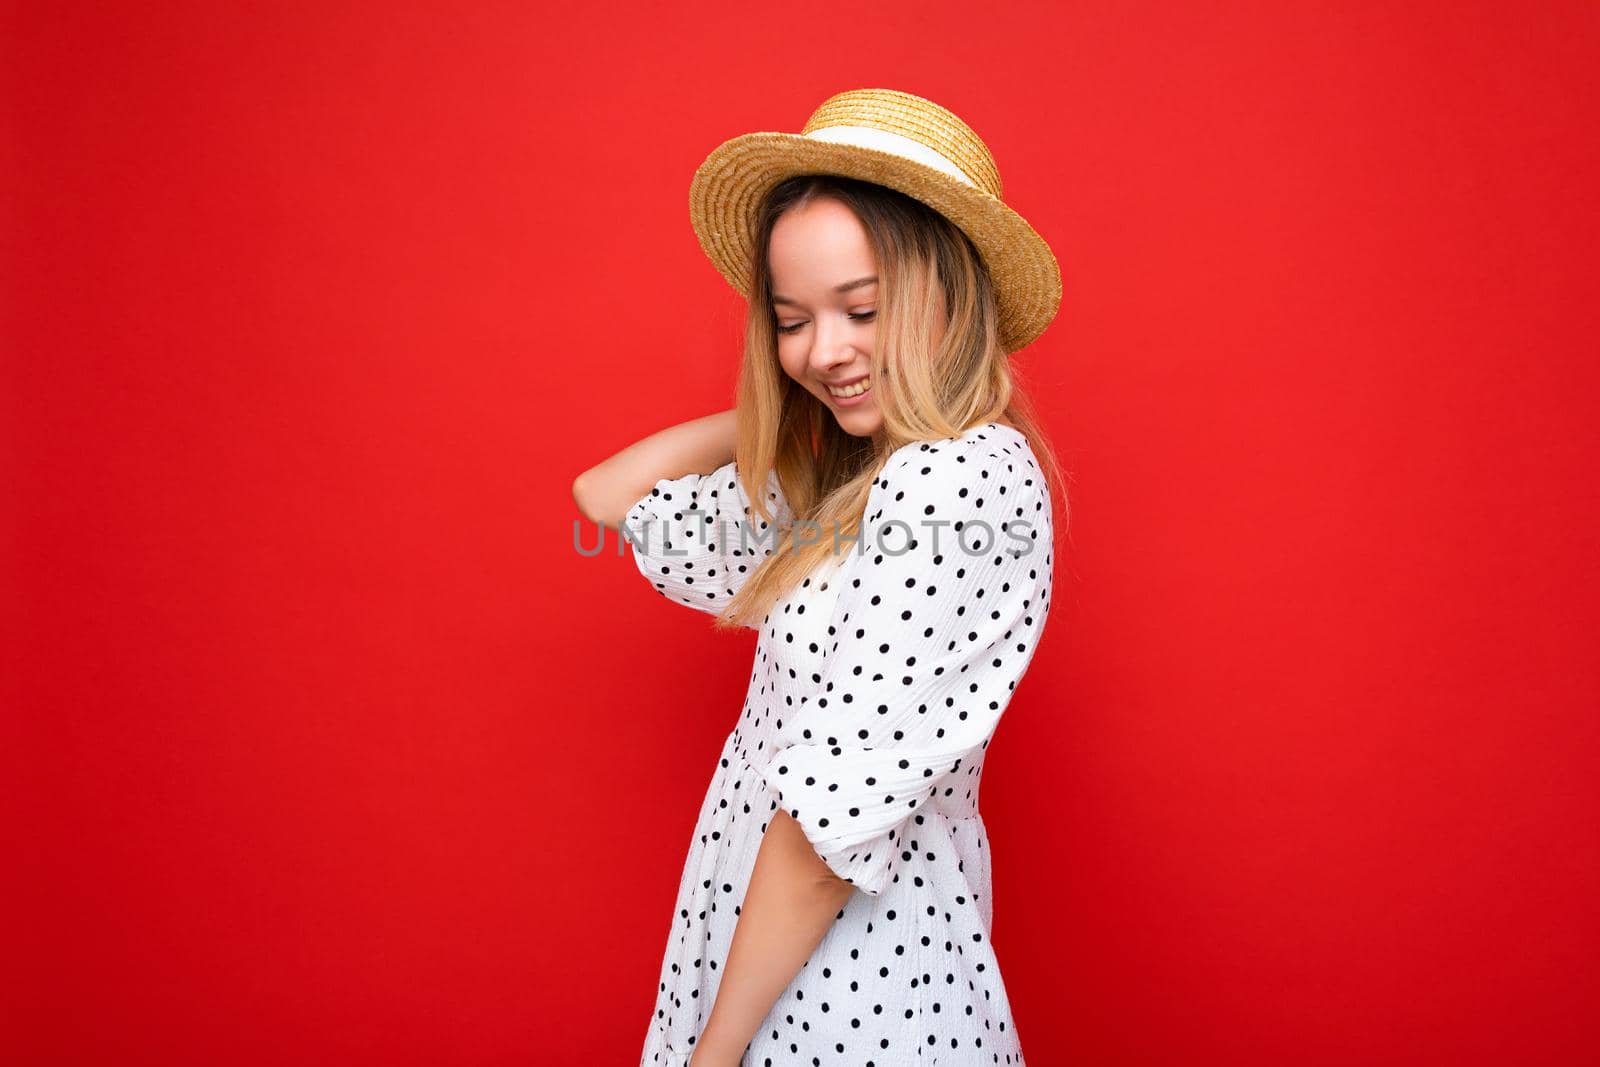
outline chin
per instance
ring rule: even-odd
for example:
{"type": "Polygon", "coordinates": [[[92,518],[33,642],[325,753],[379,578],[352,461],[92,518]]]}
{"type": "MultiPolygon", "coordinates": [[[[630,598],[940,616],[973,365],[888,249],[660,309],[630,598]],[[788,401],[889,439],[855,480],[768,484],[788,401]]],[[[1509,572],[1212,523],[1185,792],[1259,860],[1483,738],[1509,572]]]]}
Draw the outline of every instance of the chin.
{"type": "Polygon", "coordinates": [[[882,417],[873,405],[859,410],[834,410],[834,416],[840,428],[850,435],[860,437],[870,437],[876,435],[882,427],[882,417]]]}

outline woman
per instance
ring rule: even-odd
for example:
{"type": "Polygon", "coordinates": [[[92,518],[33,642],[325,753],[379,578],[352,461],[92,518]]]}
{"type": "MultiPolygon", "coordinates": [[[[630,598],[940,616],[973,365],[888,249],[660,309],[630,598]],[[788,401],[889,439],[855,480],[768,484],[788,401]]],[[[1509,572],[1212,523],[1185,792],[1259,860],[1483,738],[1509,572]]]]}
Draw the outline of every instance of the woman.
{"type": "Polygon", "coordinates": [[[589,519],[627,530],[639,569],[665,597],[760,632],[747,699],[710,782],[681,880],[642,1065],[1024,1063],[992,946],[989,860],[977,789],[988,741],[1035,651],[1050,603],[1055,465],[1015,384],[1008,356],[1043,331],[1059,304],[1059,272],[1046,244],[999,199],[999,179],[983,142],[951,113],[919,97],[887,90],[856,90],[827,100],[800,135],[756,133],[724,143],[695,174],[690,212],[704,249],[750,304],[737,407],[650,435],[578,477],[573,495],[589,519]]]}

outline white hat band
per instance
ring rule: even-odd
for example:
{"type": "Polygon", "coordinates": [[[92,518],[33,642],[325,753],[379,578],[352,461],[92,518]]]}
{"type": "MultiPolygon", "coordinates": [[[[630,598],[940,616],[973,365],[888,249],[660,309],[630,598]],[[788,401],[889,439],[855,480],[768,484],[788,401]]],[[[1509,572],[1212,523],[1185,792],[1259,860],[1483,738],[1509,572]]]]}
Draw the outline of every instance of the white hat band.
{"type": "Polygon", "coordinates": [[[976,184],[952,161],[924,143],[903,135],[873,127],[851,126],[833,126],[814,130],[804,135],[808,138],[833,143],[839,143],[886,152],[930,167],[977,189],[976,184]]]}

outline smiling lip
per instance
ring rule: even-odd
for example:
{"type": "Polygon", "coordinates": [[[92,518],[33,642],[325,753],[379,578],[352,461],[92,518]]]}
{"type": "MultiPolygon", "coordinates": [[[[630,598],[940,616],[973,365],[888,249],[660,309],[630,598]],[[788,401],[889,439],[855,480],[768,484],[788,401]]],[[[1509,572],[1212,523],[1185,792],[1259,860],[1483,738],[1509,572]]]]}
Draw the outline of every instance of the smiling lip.
{"type": "Polygon", "coordinates": [[[824,382],[825,385],[831,388],[845,388],[864,380],[870,377],[870,374],[864,374],[856,378],[834,382],[824,382]]]}
{"type": "MultiPolygon", "coordinates": [[[[874,394],[875,388],[871,383],[860,393],[848,396],[839,396],[830,391],[827,394],[829,402],[837,407],[844,408],[862,405],[868,401],[874,394]]],[[[870,379],[870,374],[868,374],[835,387],[846,387],[870,379]]]]}

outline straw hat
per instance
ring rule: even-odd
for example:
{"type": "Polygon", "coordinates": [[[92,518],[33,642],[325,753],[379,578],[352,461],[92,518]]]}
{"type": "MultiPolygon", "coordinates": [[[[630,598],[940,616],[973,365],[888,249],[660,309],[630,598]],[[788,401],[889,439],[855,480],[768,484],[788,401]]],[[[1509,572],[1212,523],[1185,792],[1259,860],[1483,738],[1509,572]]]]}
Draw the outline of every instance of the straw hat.
{"type": "Polygon", "coordinates": [[[996,290],[1001,344],[1011,354],[1041,335],[1060,307],[1061,289],[1059,266],[1048,245],[1023,218],[1004,203],[998,169],[986,145],[971,128],[947,109],[914,94],[888,89],[858,89],[839,93],[822,102],[799,133],[753,132],[728,140],[712,151],[695,173],[690,188],[690,217],[700,244],[720,273],[748,301],[756,216],[761,199],[778,182],[800,174],[821,173],[861,179],[896,189],[932,207],[965,231],[982,255],[996,290]]]}

